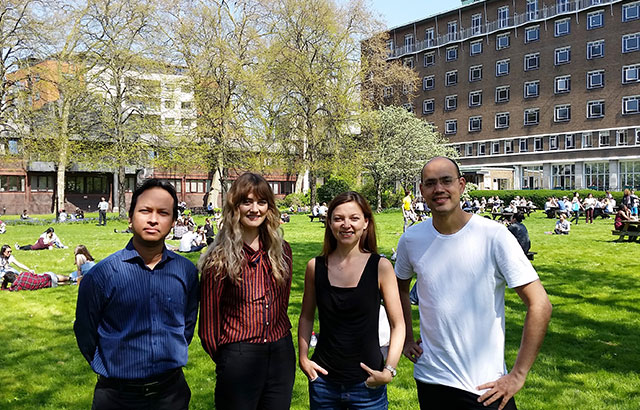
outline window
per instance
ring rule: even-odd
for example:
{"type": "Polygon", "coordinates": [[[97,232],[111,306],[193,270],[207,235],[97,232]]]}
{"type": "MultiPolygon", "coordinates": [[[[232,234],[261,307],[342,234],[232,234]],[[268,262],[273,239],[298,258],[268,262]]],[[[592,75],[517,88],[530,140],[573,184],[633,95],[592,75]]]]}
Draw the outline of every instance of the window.
{"type": "Polygon", "coordinates": [[[507,34],[504,34],[496,35],[496,50],[499,50],[507,48],[510,46],[510,36],[507,32],[507,34]]]}
{"type": "Polygon", "coordinates": [[[478,143],[478,155],[485,155],[486,153],[486,144],[484,143],[478,143]]]}
{"type": "Polygon", "coordinates": [[[25,192],[25,176],[5,175],[0,175],[0,192],[25,192]]]}
{"type": "Polygon", "coordinates": [[[508,75],[509,73],[510,59],[505,59],[507,60],[500,60],[496,62],[496,76],[501,76],[508,75]]]}
{"type": "Polygon", "coordinates": [[[529,82],[525,82],[524,87],[524,98],[535,98],[539,96],[539,80],[529,82]]]}
{"type": "Polygon", "coordinates": [[[634,64],[636,65],[623,66],[622,71],[622,83],[624,84],[635,83],[640,82],[640,64],[634,64]]]}
{"type": "Polygon", "coordinates": [[[505,154],[513,153],[514,149],[514,140],[507,140],[505,141],[504,142],[504,148],[505,154]]]}
{"type": "Polygon", "coordinates": [[[570,91],[571,87],[571,76],[569,75],[564,75],[566,76],[561,76],[555,77],[554,86],[554,90],[555,94],[567,93],[570,91]]]}
{"type": "Polygon", "coordinates": [[[423,78],[423,90],[431,90],[435,88],[435,77],[434,75],[430,75],[423,78]]]}
{"type": "Polygon", "coordinates": [[[445,121],[445,134],[455,134],[457,131],[457,120],[453,119],[455,120],[449,120],[445,121]]]}
{"type": "Polygon", "coordinates": [[[479,41],[474,41],[470,43],[470,55],[473,56],[477,55],[482,53],[482,50],[483,40],[477,40],[479,41]]]}
{"type": "Polygon", "coordinates": [[[435,52],[429,52],[424,54],[424,64],[423,62],[424,67],[435,65],[435,52]]]}
{"type": "Polygon", "coordinates": [[[482,79],[482,65],[479,65],[475,66],[471,66],[469,69],[469,82],[473,82],[478,81],[482,79]]]}
{"type": "Polygon", "coordinates": [[[538,17],[538,0],[527,0],[526,7],[526,11],[527,19],[530,20],[537,19],[538,17]]]}
{"type": "Polygon", "coordinates": [[[519,141],[519,152],[527,152],[528,150],[528,139],[526,138],[521,138],[519,141]]]}
{"type": "Polygon", "coordinates": [[[19,144],[18,140],[14,139],[10,139],[9,141],[8,139],[8,150],[10,155],[15,155],[19,154],[20,150],[19,144]]]}
{"type": "Polygon", "coordinates": [[[594,118],[600,118],[604,117],[605,111],[605,104],[604,100],[598,100],[596,101],[589,101],[587,104],[587,118],[591,119],[594,118]]]}
{"type": "Polygon", "coordinates": [[[386,98],[390,98],[392,95],[393,97],[393,87],[389,86],[383,88],[383,97],[386,98]]]}
{"type": "Polygon", "coordinates": [[[567,164],[565,165],[552,165],[551,169],[552,189],[561,189],[570,190],[575,188],[575,164],[567,164]]]}
{"type": "Polygon", "coordinates": [[[527,44],[533,42],[538,41],[540,37],[540,27],[538,24],[537,26],[529,27],[525,29],[525,44],[527,44]]]}
{"type": "Polygon", "coordinates": [[[555,21],[555,25],[554,36],[558,37],[570,34],[570,18],[566,18],[559,20],[555,21]]]}
{"type": "Polygon", "coordinates": [[[555,65],[557,65],[566,64],[570,62],[571,54],[571,46],[566,46],[568,47],[564,47],[555,49],[554,59],[555,65]]]}
{"type": "Polygon", "coordinates": [[[403,60],[403,65],[411,69],[415,68],[414,67],[414,58],[412,57],[408,57],[403,60]]]}
{"type": "Polygon", "coordinates": [[[604,87],[604,70],[597,70],[593,71],[587,72],[587,89],[595,89],[604,87]]]}
{"type": "Polygon", "coordinates": [[[640,113],[640,96],[627,96],[622,98],[622,106],[623,104],[622,111],[623,115],[628,114],[636,114],[640,113]]]}
{"type": "Polygon", "coordinates": [[[454,20],[447,23],[447,29],[448,41],[452,41],[457,39],[457,21],[454,20]]]}
{"type": "Polygon", "coordinates": [[[566,134],[565,137],[565,149],[571,149],[575,148],[575,135],[573,134],[566,134]]]}
{"type": "Polygon", "coordinates": [[[609,146],[610,144],[610,132],[608,131],[600,131],[599,134],[599,146],[609,146]]]}
{"type": "Polygon", "coordinates": [[[604,14],[603,10],[599,10],[601,11],[598,11],[587,14],[587,30],[591,30],[603,27],[604,23],[604,14]]]}
{"type": "Polygon", "coordinates": [[[543,184],[543,166],[527,166],[522,168],[522,172],[521,187],[524,189],[539,189],[543,184]]]}
{"type": "Polygon", "coordinates": [[[394,43],[393,39],[390,39],[386,41],[386,47],[389,51],[393,51],[394,49],[394,43]]]}
{"type": "Polygon", "coordinates": [[[414,108],[412,103],[406,103],[402,105],[408,112],[412,113],[414,112],[414,108]]]}
{"type": "Polygon", "coordinates": [[[457,109],[457,95],[450,95],[445,97],[445,110],[447,111],[451,111],[457,109]]]}
{"type": "Polygon", "coordinates": [[[481,131],[482,125],[482,117],[480,116],[469,117],[469,132],[477,132],[481,131]]]}
{"type": "Polygon", "coordinates": [[[636,51],[640,49],[640,33],[636,33],[632,34],[629,34],[622,37],[622,52],[627,53],[636,51]]]}
{"type": "Polygon", "coordinates": [[[592,134],[589,132],[585,133],[582,133],[582,148],[588,148],[592,147],[592,134]]]}
{"type": "Polygon", "coordinates": [[[562,13],[570,11],[569,10],[569,0],[556,0],[556,9],[558,13],[562,13]]]}
{"type": "Polygon", "coordinates": [[[553,135],[549,137],[549,149],[552,150],[557,150],[558,148],[558,137],[557,135],[553,135]]]}
{"type": "Polygon", "coordinates": [[[571,118],[571,111],[570,104],[564,104],[562,105],[558,105],[554,107],[554,122],[566,122],[570,120],[571,118]]]}
{"type": "Polygon", "coordinates": [[[636,128],[635,131],[635,145],[640,145],[640,128],[636,128]]]}
{"type": "Polygon", "coordinates": [[[494,141],[492,144],[492,154],[499,154],[500,152],[500,145],[499,141],[494,141]]]}
{"type": "Polygon", "coordinates": [[[589,188],[589,189],[606,190],[610,189],[609,183],[610,179],[609,164],[608,162],[599,162],[595,163],[584,163],[584,176],[585,186],[589,188]]]}
{"type": "Polygon", "coordinates": [[[507,27],[509,24],[509,8],[508,6],[505,6],[498,8],[497,12],[498,18],[498,27],[501,28],[507,27]]]}
{"type": "Polygon", "coordinates": [[[495,102],[497,103],[501,103],[508,102],[510,98],[510,86],[499,86],[501,87],[496,87],[495,94],[495,102]]]}
{"type": "Polygon", "coordinates": [[[469,107],[478,107],[482,105],[482,91],[480,90],[476,90],[478,91],[473,91],[469,92],[469,107]]]}
{"type": "Polygon", "coordinates": [[[452,71],[446,72],[445,79],[445,85],[447,86],[451,86],[457,84],[457,70],[452,71]]]}
{"type": "Polygon", "coordinates": [[[30,178],[31,192],[52,192],[54,189],[54,175],[35,175],[30,178]]]}
{"type": "Polygon", "coordinates": [[[524,71],[528,71],[537,69],[539,68],[540,54],[541,53],[532,53],[534,54],[529,54],[525,55],[524,62],[524,71]]]}
{"type": "Polygon", "coordinates": [[[89,194],[98,193],[102,194],[107,192],[108,188],[106,176],[71,176],[67,177],[66,186],[66,191],[72,193],[76,193],[89,194]]]}
{"type": "Polygon", "coordinates": [[[175,107],[175,102],[171,100],[165,100],[164,103],[165,108],[168,109],[174,109],[175,107]]]}
{"type": "Polygon", "coordinates": [[[640,189],[640,161],[620,161],[619,166],[620,174],[620,182],[622,187],[627,187],[631,188],[640,189]]]}
{"type": "Polygon", "coordinates": [[[483,14],[480,13],[472,15],[471,20],[471,27],[472,35],[480,34],[482,31],[482,15],[483,14]]]}
{"type": "Polygon", "coordinates": [[[428,99],[423,101],[423,105],[422,112],[424,114],[429,114],[434,112],[434,105],[435,107],[434,99],[428,99]]]}
{"type": "Polygon", "coordinates": [[[534,108],[530,109],[525,109],[524,112],[524,124],[525,126],[536,125],[539,123],[539,108],[534,108]]]}
{"type": "Polygon", "coordinates": [[[509,127],[509,123],[510,115],[507,111],[502,113],[497,113],[495,117],[495,128],[498,129],[502,129],[507,128],[509,127]]]}
{"type": "Polygon", "coordinates": [[[640,2],[636,2],[632,3],[623,5],[622,21],[625,22],[640,19],[640,2]]]}
{"type": "Polygon", "coordinates": [[[595,41],[589,42],[587,44],[587,59],[593,59],[600,58],[604,57],[604,40],[599,40],[595,41]]]}
{"type": "Polygon", "coordinates": [[[454,46],[446,49],[446,61],[453,61],[457,60],[458,56],[458,46],[454,46]]]}
{"type": "Polygon", "coordinates": [[[414,42],[414,38],[413,34],[406,34],[404,37],[404,43],[405,51],[408,52],[412,51],[413,50],[414,42]]]}
{"type": "Polygon", "coordinates": [[[473,156],[473,144],[466,144],[465,149],[465,155],[468,156],[473,156]]]}
{"type": "Polygon", "coordinates": [[[434,40],[435,36],[434,35],[435,31],[433,27],[425,30],[425,41],[427,46],[432,46],[435,44],[434,40]]]}
{"type": "Polygon", "coordinates": [[[192,102],[190,101],[184,101],[182,102],[181,103],[181,109],[191,109],[192,106],[192,102]]]}
{"type": "Polygon", "coordinates": [[[543,138],[541,137],[538,137],[534,138],[534,150],[537,151],[542,151],[543,149],[543,138]]]}
{"type": "Polygon", "coordinates": [[[205,191],[205,187],[208,185],[206,180],[186,180],[185,188],[185,192],[190,193],[204,193],[205,191]]]}

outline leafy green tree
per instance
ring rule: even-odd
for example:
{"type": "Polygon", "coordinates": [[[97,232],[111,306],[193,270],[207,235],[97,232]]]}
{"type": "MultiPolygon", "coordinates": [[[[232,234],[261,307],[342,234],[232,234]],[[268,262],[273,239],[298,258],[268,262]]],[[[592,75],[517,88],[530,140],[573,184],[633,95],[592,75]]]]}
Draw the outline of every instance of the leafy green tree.
{"type": "Polygon", "coordinates": [[[329,203],[334,197],[343,192],[351,190],[348,184],[343,178],[337,177],[332,177],[327,179],[325,183],[318,188],[318,201],[322,203],[323,202],[329,203]]]}

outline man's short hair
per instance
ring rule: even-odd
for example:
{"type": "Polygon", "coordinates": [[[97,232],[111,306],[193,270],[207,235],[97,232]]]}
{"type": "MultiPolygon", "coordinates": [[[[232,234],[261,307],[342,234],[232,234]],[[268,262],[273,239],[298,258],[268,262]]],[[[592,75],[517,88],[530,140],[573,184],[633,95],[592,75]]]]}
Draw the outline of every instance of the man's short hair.
{"type": "Polygon", "coordinates": [[[174,187],[169,183],[165,181],[159,179],[151,178],[153,179],[148,179],[134,191],[132,197],[129,210],[129,217],[132,218],[134,213],[135,207],[137,203],[138,197],[144,192],[149,189],[158,187],[163,189],[168,192],[171,196],[173,200],[173,220],[176,220],[178,217],[178,200],[176,192],[174,187]]]}
{"type": "Polygon", "coordinates": [[[457,179],[458,178],[462,177],[459,166],[452,158],[445,156],[436,156],[428,161],[423,167],[420,174],[421,183],[423,182],[423,178],[424,170],[429,163],[434,160],[439,158],[443,158],[450,161],[455,167],[457,175],[457,179]]]}

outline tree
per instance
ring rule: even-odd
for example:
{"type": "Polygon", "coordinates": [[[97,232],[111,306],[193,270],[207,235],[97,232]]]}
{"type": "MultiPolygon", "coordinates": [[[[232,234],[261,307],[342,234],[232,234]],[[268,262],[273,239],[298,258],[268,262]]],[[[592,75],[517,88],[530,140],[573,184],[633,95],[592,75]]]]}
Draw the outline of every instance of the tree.
{"type": "Polygon", "coordinates": [[[382,208],[381,195],[384,184],[396,180],[406,183],[415,180],[423,165],[431,158],[442,155],[456,158],[457,154],[453,148],[445,146],[446,140],[433,130],[432,126],[401,107],[390,106],[378,111],[372,111],[362,118],[363,133],[369,142],[370,150],[364,165],[373,179],[377,198],[376,208],[379,212],[382,208]]]}

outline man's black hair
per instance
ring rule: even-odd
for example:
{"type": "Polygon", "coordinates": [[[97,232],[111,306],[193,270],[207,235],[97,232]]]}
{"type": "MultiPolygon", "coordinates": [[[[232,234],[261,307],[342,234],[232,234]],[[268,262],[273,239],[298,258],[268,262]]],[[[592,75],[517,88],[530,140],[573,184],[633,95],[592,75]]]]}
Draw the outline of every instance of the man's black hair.
{"type": "Polygon", "coordinates": [[[129,217],[132,218],[134,213],[135,207],[137,203],[138,197],[145,191],[156,187],[161,188],[168,192],[171,196],[173,200],[173,220],[176,220],[178,217],[178,200],[176,192],[174,187],[169,183],[165,181],[159,179],[151,178],[153,179],[148,179],[134,191],[132,197],[129,210],[129,217]]]}
{"type": "Polygon", "coordinates": [[[423,173],[425,168],[429,163],[435,159],[440,158],[442,158],[450,161],[455,167],[457,175],[457,178],[461,178],[462,176],[459,166],[456,161],[453,160],[453,159],[446,156],[436,156],[428,161],[423,167],[421,171],[420,178],[422,184],[423,180],[423,173]]]}

